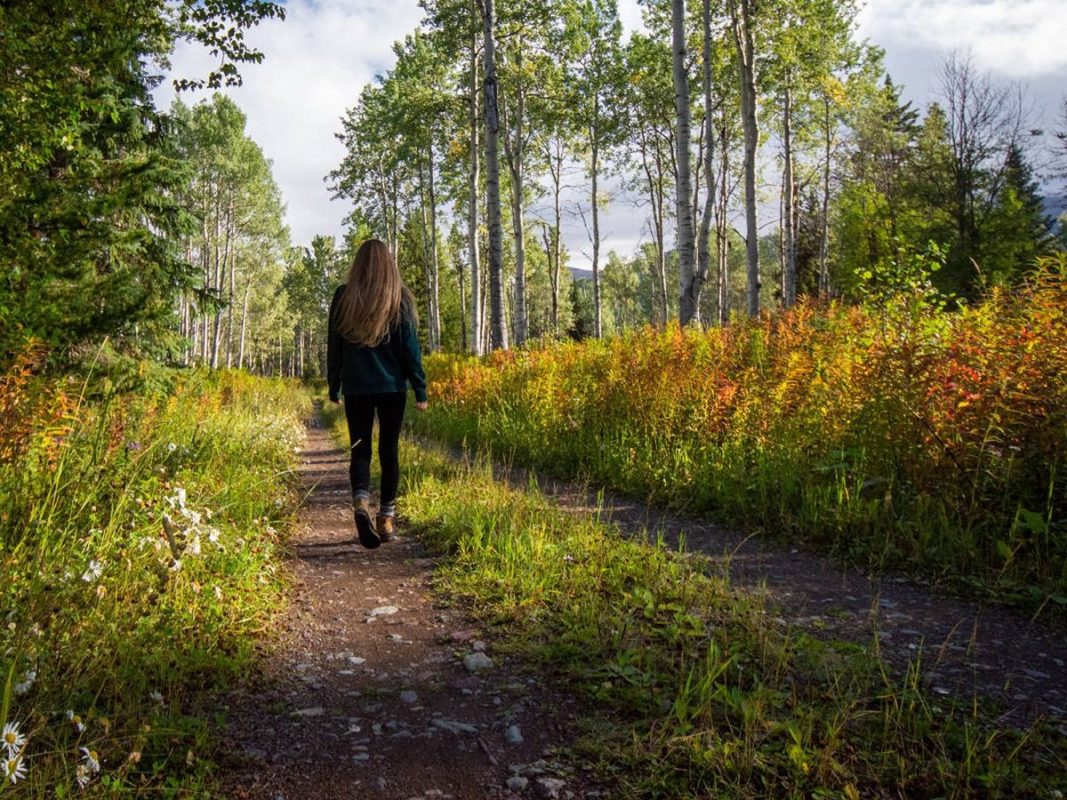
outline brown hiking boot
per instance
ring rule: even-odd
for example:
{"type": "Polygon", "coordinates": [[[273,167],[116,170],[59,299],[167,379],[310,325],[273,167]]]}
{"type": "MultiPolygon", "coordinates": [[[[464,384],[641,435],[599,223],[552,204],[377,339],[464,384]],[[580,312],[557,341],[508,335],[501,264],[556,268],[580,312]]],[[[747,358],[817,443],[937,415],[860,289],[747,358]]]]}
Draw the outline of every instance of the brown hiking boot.
{"type": "Polygon", "coordinates": [[[358,500],[354,512],[355,523],[359,541],[366,549],[373,549],[379,546],[382,540],[375,529],[369,511],[369,504],[367,500],[358,500]]]}
{"type": "Polygon", "coordinates": [[[376,520],[376,529],[381,542],[385,542],[389,541],[394,533],[394,516],[378,514],[376,520]]]}

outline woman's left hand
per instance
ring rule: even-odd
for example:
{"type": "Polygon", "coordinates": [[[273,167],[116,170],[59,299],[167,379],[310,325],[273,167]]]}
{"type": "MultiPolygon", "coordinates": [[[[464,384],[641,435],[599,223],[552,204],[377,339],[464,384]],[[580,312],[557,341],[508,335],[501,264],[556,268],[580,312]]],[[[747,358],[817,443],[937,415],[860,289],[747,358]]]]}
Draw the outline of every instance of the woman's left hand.
{"type": "Polygon", "coordinates": [[[416,409],[420,411],[426,411],[428,408],[428,401],[422,401],[420,402],[416,402],[415,405],[416,409]]]}

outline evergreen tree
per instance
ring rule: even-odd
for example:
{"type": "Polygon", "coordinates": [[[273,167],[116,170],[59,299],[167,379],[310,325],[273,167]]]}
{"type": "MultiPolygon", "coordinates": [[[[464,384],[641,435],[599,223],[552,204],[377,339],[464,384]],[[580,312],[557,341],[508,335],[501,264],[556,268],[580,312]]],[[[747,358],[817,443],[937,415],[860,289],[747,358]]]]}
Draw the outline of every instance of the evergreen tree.
{"type": "Polygon", "coordinates": [[[1009,147],[1003,172],[1003,184],[998,194],[996,206],[989,219],[984,247],[978,265],[986,281],[998,285],[1009,283],[1033,266],[1038,256],[1047,253],[1053,246],[1051,231],[1052,220],[1046,216],[1039,184],[1020,146],[1013,142],[1009,147]]]}
{"type": "Polygon", "coordinates": [[[24,338],[35,337],[62,348],[105,333],[121,344],[168,328],[175,294],[191,284],[192,272],[173,244],[191,220],[176,201],[187,172],[168,144],[169,120],[154,109],[149,91],[159,81],[154,73],[176,40],[189,39],[208,45],[225,61],[207,77],[185,79],[186,85],[218,85],[240,81],[233,61],[257,61],[262,55],[244,45],[242,31],[264,17],[282,15],[281,6],[256,0],[221,0],[207,4],[186,0],[172,5],[161,0],[121,0],[111,3],[55,2],[15,2],[0,6],[0,192],[0,360],[24,338]]]}

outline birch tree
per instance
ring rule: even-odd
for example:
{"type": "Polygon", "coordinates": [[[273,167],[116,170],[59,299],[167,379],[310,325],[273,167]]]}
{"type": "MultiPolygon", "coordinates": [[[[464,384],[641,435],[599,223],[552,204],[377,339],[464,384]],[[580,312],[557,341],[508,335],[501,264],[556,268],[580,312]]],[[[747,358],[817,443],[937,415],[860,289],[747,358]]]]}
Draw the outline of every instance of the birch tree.
{"type": "Polygon", "coordinates": [[[680,292],[679,316],[681,325],[687,325],[699,316],[700,275],[696,274],[692,196],[692,177],[690,161],[690,139],[691,117],[685,24],[686,11],[685,0],[671,0],[673,77],[676,121],[675,129],[677,176],[675,191],[676,224],[676,247],[679,266],[680,292]]]}
{"type": "Polygon", "coordinates": [[[729,0],[733,38],[738,57],[738,68],[741,94],[742,123],[744,135],[744,196],[746,231],[745,236],[747,272],[747,311],[750,316],[758,316],[760,309],[760,293],[761,285],[759,251],[759,232],[757,214],[758,199],[756,190],[757,156],[759,137],[759,126],[757,110],[757,74],[755,44],[755,0],[729,0]]]}

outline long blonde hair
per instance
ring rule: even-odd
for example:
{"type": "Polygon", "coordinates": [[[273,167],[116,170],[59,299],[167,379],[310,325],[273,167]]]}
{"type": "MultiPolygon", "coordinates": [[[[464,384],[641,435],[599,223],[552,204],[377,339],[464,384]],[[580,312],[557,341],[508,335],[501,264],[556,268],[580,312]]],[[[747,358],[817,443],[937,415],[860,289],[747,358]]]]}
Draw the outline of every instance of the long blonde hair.
{"type": "Polygon", "coordinates": [[[346,286],[338,303],[335,322],[337,333],[354,344],[374,347],[387,340],[392,326],[397,323],[402,312],[416,326],[418,321],[412,294],[404,284],[390,250],[385,243],[377,239],[368,239],[361,244],[350,268],[346,286]]]}

